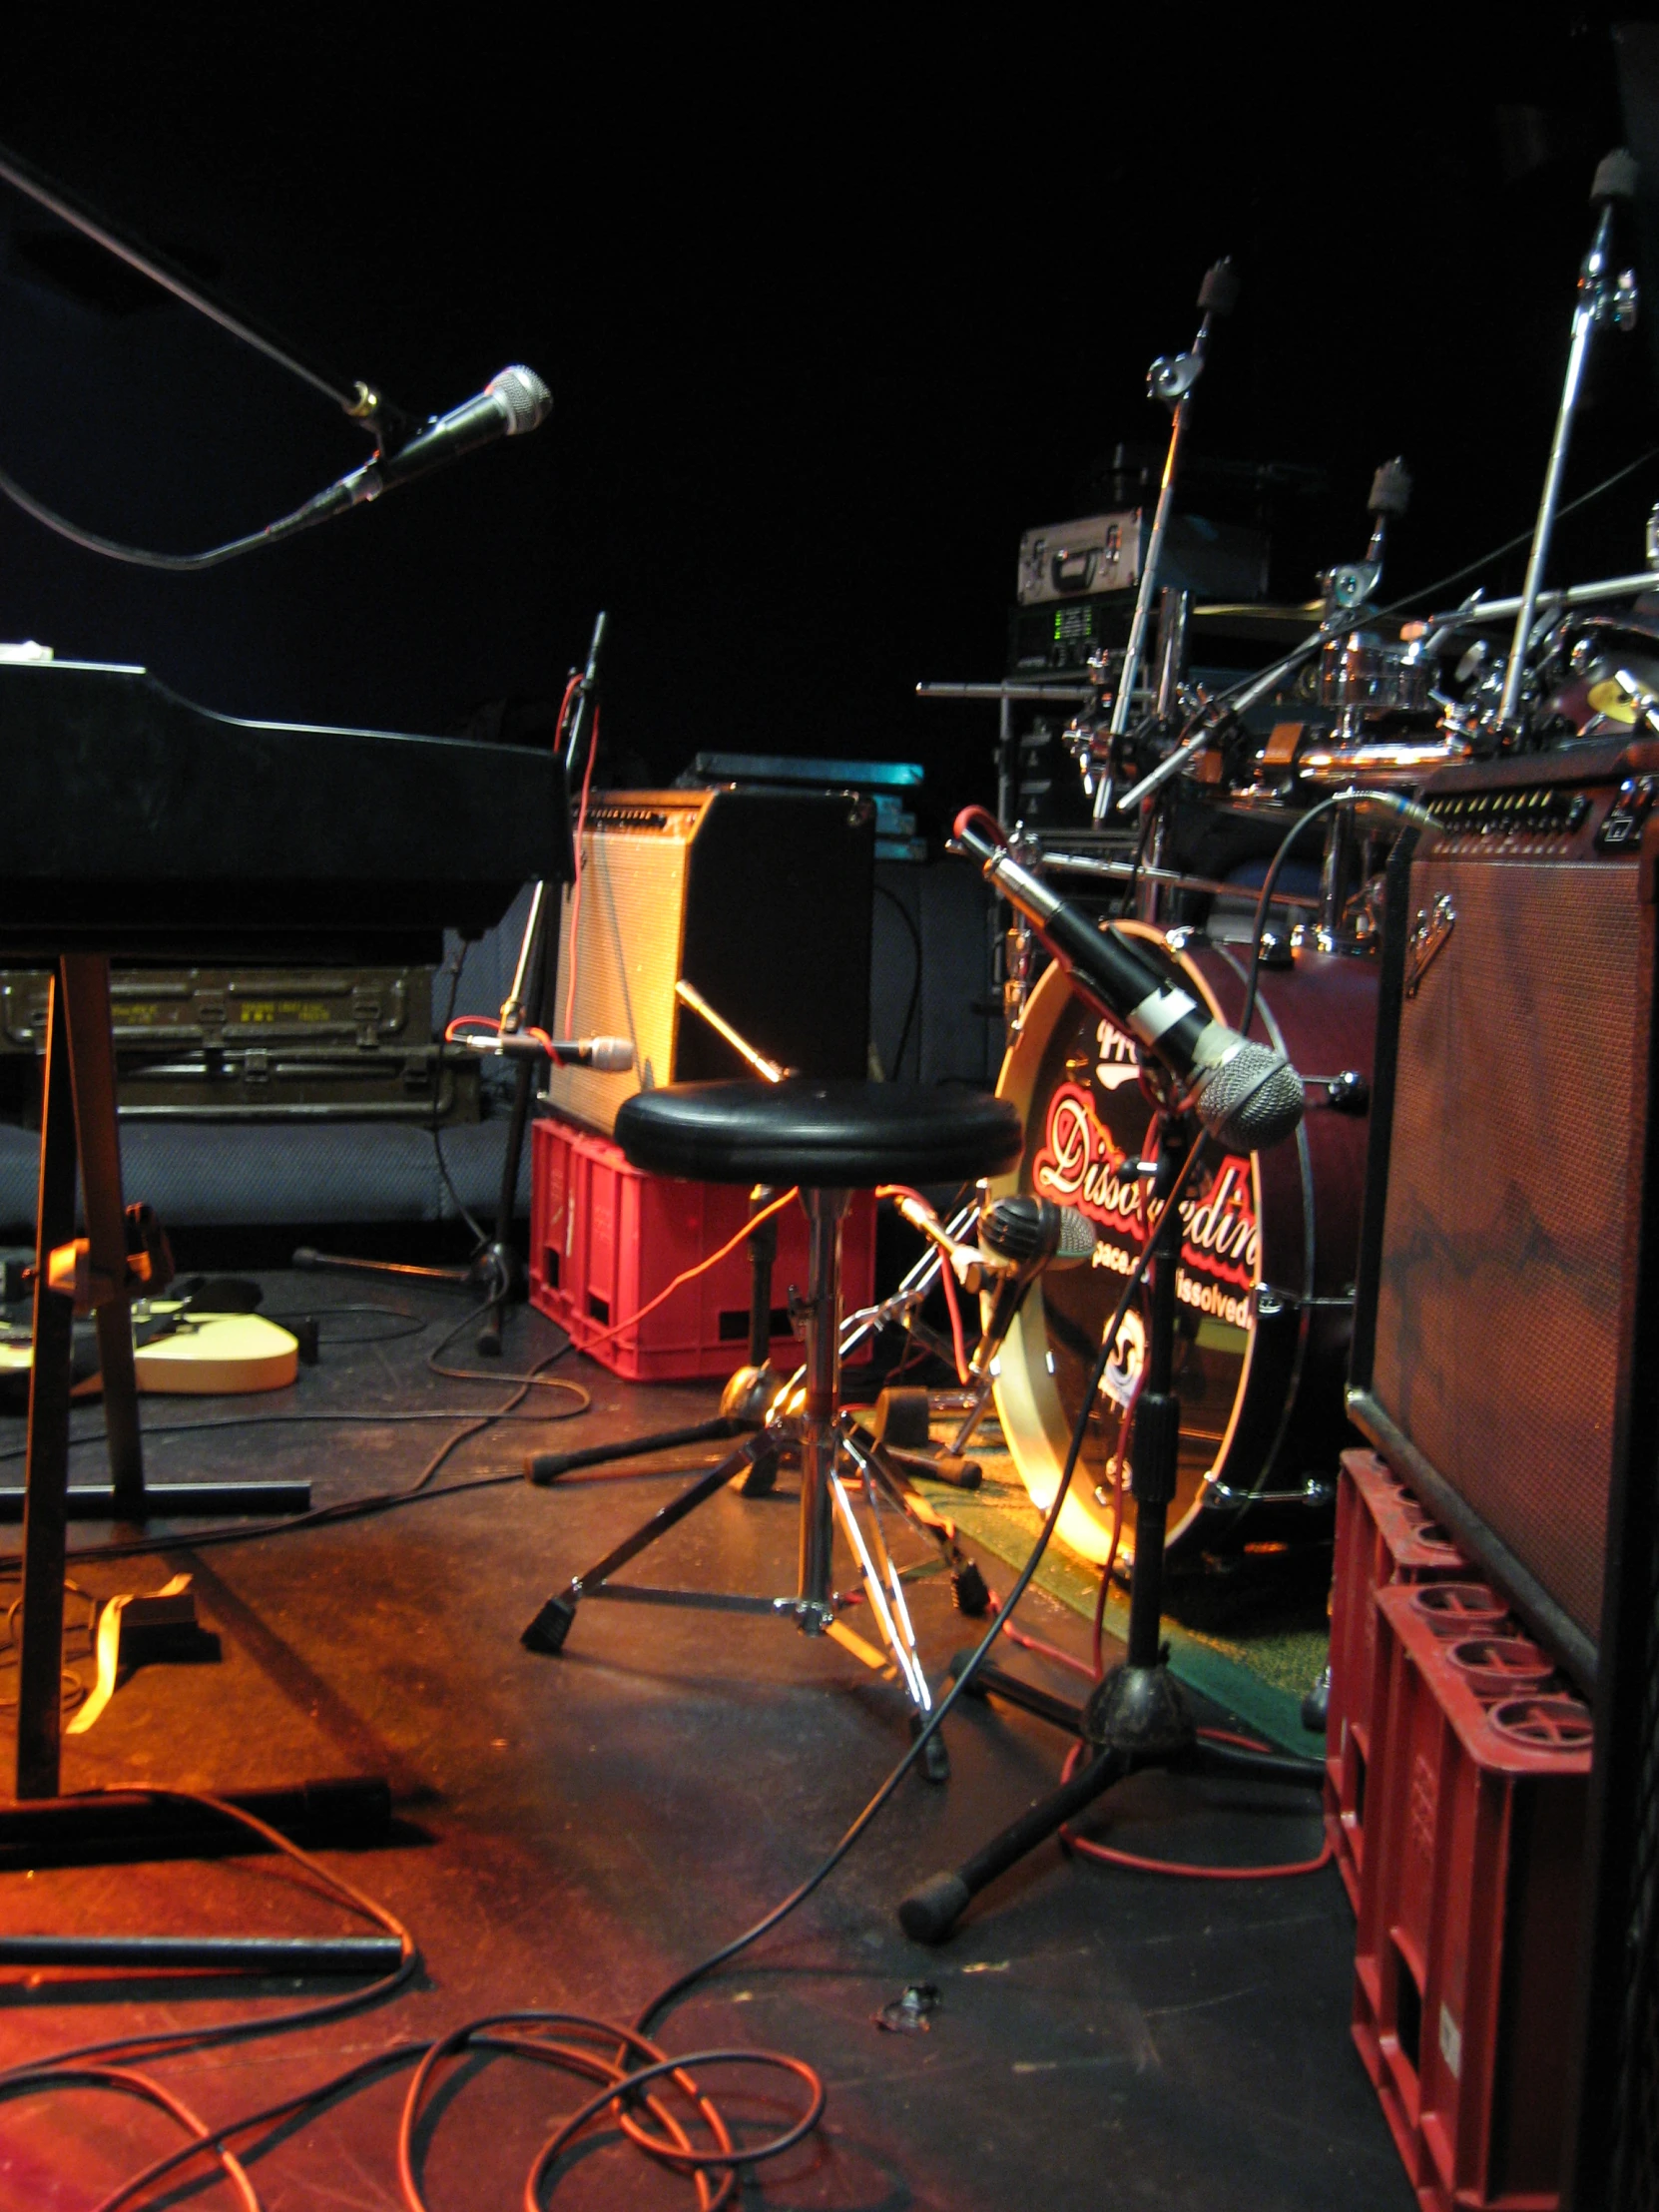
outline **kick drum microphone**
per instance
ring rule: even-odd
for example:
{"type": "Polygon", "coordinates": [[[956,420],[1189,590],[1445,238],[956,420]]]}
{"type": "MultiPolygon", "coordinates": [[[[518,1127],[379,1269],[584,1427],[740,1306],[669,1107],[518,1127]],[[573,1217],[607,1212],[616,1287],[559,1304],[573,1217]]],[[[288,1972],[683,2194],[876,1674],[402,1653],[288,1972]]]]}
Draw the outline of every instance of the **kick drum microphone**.
{"type": "Polygon", "coordinates": [[[1243,1152],[1266,1149],[1290,1136],[1302,1120],[1306,1101],[1301,1077],[1282,1053],[1246,1038],[1212,1017],[1180,984],[1167,981],[1116,927],[1097,928],[1082,910],[1062,899],[1009,851],[1000,826],[981,808],[968,808],[956,819],[954,840],[980,861],[984,874],[1025,917],[1082,996],[1138,1041],[1184,1087],[1205,1130],[1228,1149],[1243,1152]]]}
{"type": "Polygon", "coordinates": [[[977,1229],[979,1245],[1004,1266],[982,1310],[981,1339],[972,1363],[974,1373],[981,1373],[1002,1346],[1026,1293],[1037,1276],[1050,1267],[1074,1265],[1091,1258],[1098,1239],[1094,1222],[1079,1210],[1027,1195],[1005,1197],[986,1204],[977,1229]]]}

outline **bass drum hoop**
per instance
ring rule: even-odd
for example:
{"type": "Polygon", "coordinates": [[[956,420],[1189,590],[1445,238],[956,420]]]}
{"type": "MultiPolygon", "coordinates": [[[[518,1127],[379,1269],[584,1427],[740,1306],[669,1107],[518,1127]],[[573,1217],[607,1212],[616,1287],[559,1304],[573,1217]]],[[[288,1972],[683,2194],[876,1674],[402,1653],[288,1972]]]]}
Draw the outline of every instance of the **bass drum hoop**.
{"type": "MultiPolygon", "coordinates": [[[[1005,1442],[1026,1491],[1040,1513],[1050,1510],[1069,1448],[1072,1425],[1050,1372],[1047,1322],[1040,1274],[1028,1292],[1001,1349],[992,1391],[1005,1442]]],[[[1004,1057],[995,1092],[1014,1104],[1028,1135],[1020,1164],[988,1185],[993,1199],[1019,1191],[1030,1141],[1030,1119],[1042,1062],[1051,1038],[1074,995],[1065,971],[1053,964],[1032,991],[1019,1035],[1004,1057]]],[[[1255,1290],[1261,1285],[1265,1240],[1259,1240],[1251,1304],[1253,1319],[1224,1433],[1208,1469],[1190,1486],[1180,1481],[1170,1509],[1165,1551],[1174,1550],[1200,1520],[1214,1528],[1221,1518],[1212,1499],[1211,1472],[1226,1465],[1264,1354],[1262,1334],[1255,1321],[1255,1290]]],[[[1077,1491],[1086,1469],[1080,1460],[1055,1531],[1071,1550],[1098,1566],[1105,1563],[1110,1549],[1109,1512],[1092,1513],[1077,1491]]],[[[1163,962],[1172,963],[1218,1021],[1227,1019],[1205,974],[1152,925],[1131,920],[1113,925],[1155,947],[1163,962]]],[[[1314,1190],[1304,1131],[1298,1128],[1298,1174],[1303,1204],[1302,1244],[1308,1291],[1312,1291],[1314,1190]]],[[[1280,1427],[1283,1434],[1300,1382],[1307,1335],[1305,1311],[1299,1330],[1280,1427]]],[[[1120,1561],[1132,1561],[1136,1518],[1125,1470],[1120,1561]]],[[[1250,1154],[1253,1200],[1259,1223],[1264,1218],[1261,1159],[1250,1154]]],[[[1248,1494],[1228,1506],[1230,1519],[1249,1509],[1248,1494]]],[[[1266,1482],[1274,1454],[1269,1453],[1252,1487],[1266,1482]]],[[[1276,1030],[1266,1003],[1258,999],[1259,1018],[1276,1030]]]]}

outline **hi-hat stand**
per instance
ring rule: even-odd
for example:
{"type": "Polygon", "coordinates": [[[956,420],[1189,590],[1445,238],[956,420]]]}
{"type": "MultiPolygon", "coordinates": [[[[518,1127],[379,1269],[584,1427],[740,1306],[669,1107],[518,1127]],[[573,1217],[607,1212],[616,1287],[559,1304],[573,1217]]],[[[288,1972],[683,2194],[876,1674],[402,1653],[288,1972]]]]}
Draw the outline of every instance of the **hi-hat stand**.
{"type": "MultiPolygon", "coordinates": [[[[1200,1739],[1187,1699],[1170,1671],[1162,1631],[1163,1570],[1168,1507],[1175,1494],[1181,1407],[1172,1387],[1181,1225],[1179,1206],[1164,1205],[1156,1220],[1148,1269],[1150,1314],[1142,1384],[1131,1443],[1131,1488],[1137,1516],[1126,1658],[1095,1687],[1081,1711],[995,1666],[981,1666],[972,1685],[1072,1732],[1092,1754],[1077,1773],[953,1871],[938,1873],[903,1900],[897,1914],[905,1934],[933,1945],[946,1939],[973,1897],[1120,1780],[1147,1766],[1322,1789],[1323,1762],[1254,1752],[1200,1739]]],[[[1163,1117],[1149,1202],[1156,1207],[1174,1191],[1196,1139],[1188,1119],[1163,1117]]]]}

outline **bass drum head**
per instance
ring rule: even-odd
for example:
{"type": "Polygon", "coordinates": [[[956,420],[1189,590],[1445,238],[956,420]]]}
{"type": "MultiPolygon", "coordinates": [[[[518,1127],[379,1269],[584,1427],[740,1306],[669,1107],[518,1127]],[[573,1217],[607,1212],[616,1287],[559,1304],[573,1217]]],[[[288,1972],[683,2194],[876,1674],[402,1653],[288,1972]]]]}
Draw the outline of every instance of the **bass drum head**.
{"type": "MultiPolygon", "coordinates": [[[[1033,992],[1019,1037],[1004,1061],[996,1090],[1020,1111],[1027,1137],[1018,1168],[991,1186],[993,1196],[1027,1192],[1088,1213],[1098,1237],[1092,1264],[1046,1269],[1029,1291],[1001,1352],[995,1375],[995,1400],[1005,1439],[1023,1483],[1040,1511],[1051,1506],[1100,1340],[1143,1243],[1140,1184],[1120,1173],[1125,1160],[1139,1159],[1152,1117],[1132,1041],[1073,992],[1063,971],[1051,966],[1033,992]]],[[[1195,1518],[1206,1476],[1225,1461],[1252,1359],[1251,1304],[1259,1266],[1259,1180],[1255,1158],[1231,1153],[1201,1168],[1192,1204],[1182,1201],[1188,1225],[1180,1272],[1174,1386],[1182,1408],[1177,1490],[1169,1510],[1167,1543],[1173,1548],[1195,1518]]],[[[1138,1375],[1145,1333],[1139,1297],[1124,1318],[1121,1371],[1114,1366],[1097,1397],[1057,1532],[1074,1551],[1098,1564],[1111,1549],[1113,1460],[1124,1440],[1121,1399],[1138,1375]]],[[[1124,1468],[1120,1558],[1133,1557],[1135,1511],[1124,1468]]],[[[1130,925],[1165,965],[1174,965],[1161,933],[1130,925]]],[[[1202,979],[1184,967],[1181,981],[1217,1010],[1202,979]]]]}

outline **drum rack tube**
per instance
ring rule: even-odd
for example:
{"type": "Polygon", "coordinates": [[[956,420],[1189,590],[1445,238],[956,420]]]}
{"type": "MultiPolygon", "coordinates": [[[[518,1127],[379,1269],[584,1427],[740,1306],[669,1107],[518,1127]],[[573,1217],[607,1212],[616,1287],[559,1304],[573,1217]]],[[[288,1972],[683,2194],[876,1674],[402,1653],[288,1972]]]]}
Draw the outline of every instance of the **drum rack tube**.
{"type": "MultiPolygon", "coordinates": [[[[1253,887],[1197,876],[1144,863],[1138,866],[1129,861],[1103,859],[1093,855],[1044,850],[1040,858],[1044,868],[1126,882],[1137,881],[1178,889],[1255,899],[1253,887]]],[[[1271,903],[1318,911],[1322,901],[1316,896],[1276,889],[1271,903]]]]}

